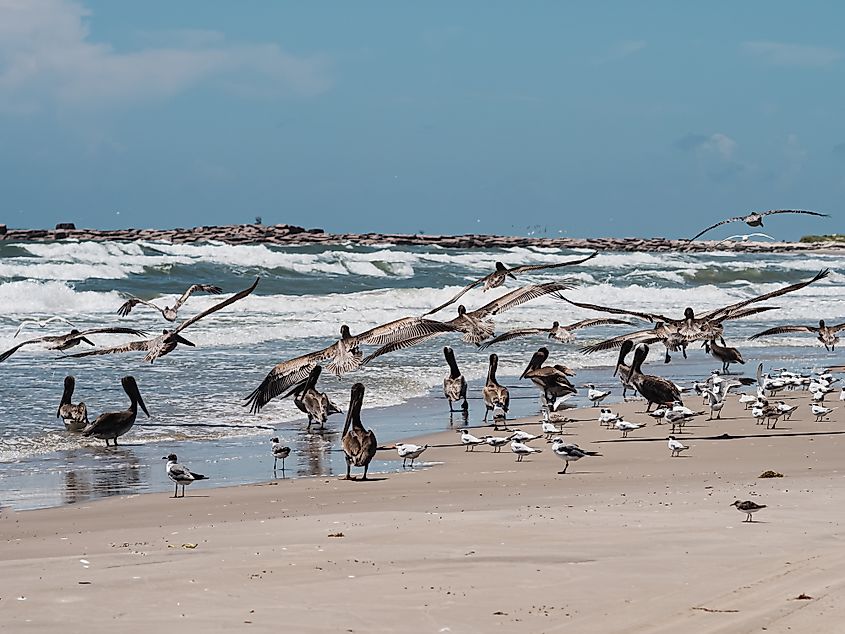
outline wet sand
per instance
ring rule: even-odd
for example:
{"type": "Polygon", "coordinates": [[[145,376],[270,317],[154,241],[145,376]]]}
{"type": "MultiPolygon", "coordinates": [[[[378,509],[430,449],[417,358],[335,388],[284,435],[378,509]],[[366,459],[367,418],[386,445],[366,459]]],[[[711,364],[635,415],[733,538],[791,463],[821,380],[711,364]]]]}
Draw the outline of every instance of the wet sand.
{"type": "MultiPolygon", "coordinates": [[[[0,518],[0,618],[9,631],[64,632],[84,623],[86,631],[148,631],[159,626],[199,631],[394,632],[732,632],[837,631],[844,609],[838,606],[845,550],[841,543],[845,489],[840,485],[845,442],[843,409],[836,409],[830,421],[813,423],[807,392],[786,392],[781,399],[801,405],[793,418],[767,431],[732,399],[718,422],[697,418],[679,437],[691,447],[681,458],[671,458],[665,441],[670,429],[641,414],[643,401],[612,406],[629,420],[649,423],[626,439],[596,423],[597,409],[570,410],[564,436],[603,455],[574,462],[565,476],[557,473],[564,466],[542,439],[532,442],[545,451],[518,464],[507,446],[497,455],[484,446],[465,453],[455,432],[427,436],[426,466],[402,473],[374,474],[370,482],[348,482],[335,477],[306,478],[216,489],[201,481],[188,488],[187,498],[175,500],[162,493],[118,497],[79,505],[17,513],[5,509],[0,518]],[[768,505],[749,523],[729,504],[736,498],[768,505]],[[784,474],[783,478],[759,479],[767,468],[784,474]]],[[[689,396],[685,402],[694,409],[703,409],[700,398],[689,396]]],[[[539,432],[539,424],[523,421],[522,430],[539,432]]]]}

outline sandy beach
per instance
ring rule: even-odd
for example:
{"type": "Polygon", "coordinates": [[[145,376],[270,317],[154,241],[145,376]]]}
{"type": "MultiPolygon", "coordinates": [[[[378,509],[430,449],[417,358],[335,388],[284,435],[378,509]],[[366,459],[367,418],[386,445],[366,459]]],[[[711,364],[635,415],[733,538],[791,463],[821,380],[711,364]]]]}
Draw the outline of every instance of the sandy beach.
{"type": "MultiPolygon", "coordinates": [[[[518,464],[507,446],[499,455],[486,446],[467,453],[453,431],[423,438],[431,446],[414,471],[374,475],[370,482],[349,482],[333,477],[279,480],[251,486],[216,488],[198,482],[179,501],[159,493],[113,498],[79,505],[17,513],[6,509],[0,520],[0,614],[8,631],[61,632],[84,620],[87,631],[142,631],[175,626],[186,632],[231,630],[319,632],[477,632],[496,631],[677,632],[835,631],[844,611],[836,606],[845,551],[839,542],[845,493],[838,483],[845,441],[841,408],[827,422],[813,423],[807,392],[787,392],[782,399],[801,405],[792,418],[767,431],[732,399],[716,422],[700,416],[679,436],[691,447],[682,458],[671,458],[665,441],[670,429],[644,416],[642,400],[613,406],[629,420],[649,423],[626,438],[597,424],[597,408],[570,410],[565,437],[602,454],[573,463],[565,475],[556,474],[563,465],[542,438],[531,443],[545,451],[518,464]],[[730,504],[737,498],[768,505],[749,524],[730,504]],[[783,474],[783,478],[758,478],[768,468],[783,474]]],[[[540,430],[535,418],[510,425],[528,431],[540,430]]],[[[701,410],[699,397],[689,396],[686,404],[701,410]]]]}

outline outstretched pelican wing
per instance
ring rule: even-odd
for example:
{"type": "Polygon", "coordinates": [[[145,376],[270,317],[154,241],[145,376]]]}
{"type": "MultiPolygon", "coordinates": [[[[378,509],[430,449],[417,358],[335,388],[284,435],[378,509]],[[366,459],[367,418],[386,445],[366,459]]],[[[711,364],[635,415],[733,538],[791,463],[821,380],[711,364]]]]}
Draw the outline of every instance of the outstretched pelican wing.
{"type": "Polygon", "coordinates": [[[177,334],[197,321],[242,299],[251,294],[255,289],[261,279],[257,277],[253,284],[249,287],[235,294],[223,301],[216,304],[202,312],[182,322],[173,332],[177,334]]]}

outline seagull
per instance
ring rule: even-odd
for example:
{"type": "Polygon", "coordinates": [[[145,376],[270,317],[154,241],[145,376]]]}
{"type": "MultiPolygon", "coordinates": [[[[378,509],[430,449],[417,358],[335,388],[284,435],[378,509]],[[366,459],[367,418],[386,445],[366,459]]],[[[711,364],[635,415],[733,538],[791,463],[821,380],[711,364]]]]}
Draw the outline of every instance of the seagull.
{"type": "Polygon", "coordinates": [[[157,359],[166,355],[173,351],[179,343],[192,347],[196,345],[183,337],[179,334],[188,327],[207,316],[247,296],[253,292],[259,281],[257,277],[255,281],[250,287],[233,295],[229,298],[182,322],[173,329],[164,329],[161,335],[147,340],[135,341],[119,346],[108,348],[102,348],[74,354],[68,356],[75,357],[82,357],[94,355],[102,355],[135,351],[147,351],[144,361],[152,363],[157,359]]]}
{"type": "Polygon", "coordinates": [[[759,505],[752,501],[743,501],[737,500],[730,505],[737,508],[738,511],[746,514],[746,522],[753,522],[752,514],[767,507],[767,505],[759,505]]]}
{"type": "Polygon", "coordinates": [[[835,346],[839,340],[837,333],[845,328],[845,323],[827,326],[824,319],[818,321],[819,326],[789,325],[779,326],[754,334],[748,338],[752,340],[763,337],[780,334],[798,332],[803,332],[816,334],[817,338],[824,346],[827,351],[835,351],[835,346]]]}
{"type": "Polygon", "coordinates": [[[816,418],[815,422],[821,422],[823,418],[827,417],[837,408],[832,408],[818,405],[814,403],[810,403],[812,413],[816,418]]]}
{"type": "Polygon", "coordinates": [[[72,376],[66,376],[64,380],[64,391],[56,414],[57,418],[62,418],[67,431],[76,432],[81,432],[88,424],[87,409],[84,402],[74,405],[72,402],[72,398],[75,387],[75,378],[72,376]]]}
{"type": "Polygon", "coordinates": [[[44,328],[51,323],[60,321],[72,327],[75,325],[65,318],[60,316],[53,316],[43,320],[33,319],[22,321],[19,325],[12,338],[16,338],[25,327],[32,325],[36,325],[42,328],[44,328]]]}
{"type": "Polygon", "coordinates": [[[399,457],[403,458],[403,468],[405,468],[407,460],[410,460],[410,465],[413,469],[414,461],[430,446],[426,444],[422,446],[409,443],[402,443],[400,442],[395,444],[399,457]]]}
{"type": "Polygon", "coordinates": [[[92,346],[96,345],[86,337],[95,334],[128,334],[136,336],[144,336],[146,332],[139,330],[121,327],[106,327],[102,328],[94,328],[81,331],[77,329],[73,329],[65,335],[44,336],[27,340],[7,350],[0,355],[0,362],[4,361],[17,352],[21,347],[38,343],[43,344],[46,349],[63,351],[76,346],[83,342],[92,346]]]}
{"type": "Polygon", "coordinates": [[[201,284],[194,284],[187,289],[176,301],[173,307],[165,306],[164,308],[145,300],[132,296],[123,304],[119,308],[117,312],[122,317],[128,316],[131,311],[136,305],[141,304],[152,308],[161,313],[165,320],[172,322],[176,321],[178,311],[193,293],[200,292],[204,292],[212,294],[218,294],[222,293],[222,288],[213,285],[201,284]]]}
{"type": "Polygon", "coordinates": [[[633,423],[623,420],[619,420],[614,423],[614,426],[617,430],[622,431],[622,437],[627,439],[629,431],[634,431],[641,428],[646,425],[643,423],[633,423]]]}
{"type": "Polygon", "coordinates": [[[510,442],[510,438],[500,437],[496,437],[488,435],[483,438],[484,442],[492,447],[494,453],[499,453],[502,447],[510,442]]]}
{"type": "Polygon", "coordinates": [[[285,460],[290,455],[291,451],[290,447],[281,445],[280,441],[278,437],[271,438],[271,449],[274,460],[274,472],[276,471],[278,458],[281,459],[283,463],[282,470],[285,471],[285,460]]]}
{"type": "Polygon", "coordinates": [[[484,349],[494,344],[520,337],[534,335],[547,334],[548,338],[563,343],[569,343],[575,339],[573,331],[578,329],[601,325],[618,324],[623,324],[630,325],[630,322],[623,320],[611,318],[599,318],[597,319],[586,319],[567,325],[562,325],[557,321],[553,321],[551,328],[526,328],[510,330],[481,345],[480,348],[484,349]]]}
{"type": "Polygon", "coordinates": [[[676,457],[680,456],[680,453],[690,448],[674,438],[671,434],[668,438],[668,447],[671,451],[671,457],[676,457]]]}
{"type": "Polygon", "coordinates": [[[541,453],[543,449],[534,448],[516,440],[512,440],[511,445],[511,451],[517,455],[516,462],[521,462],[525,456],[535,453],[541,453]]]}
{"type": "Polygon", "coordinates": [[[679,431],[684,427],[689,417],[686,413],[666,408],[663,419],[671,425],[671,433],[675,433],[675,428],[677,427],[679,431]]]}
{"type": "Polygon", "coordinates": [[[137,416],[138,405],[149,418],[149,413],[139,391],[135,378],[131,376],[126,376],[121,379],[122,387],[130,399],[130,406],[127,410],[102,413],[82,430],[82,435],[86,437],[94,436],[96,438],[105,440],[108,448],[110,439],[117,446],[117,438],[127,433],[133,426],[137,416]]]}
{"type": "Polygon", "coordinates": [[[471,434],[468,430],[464,429],[465,430],[457,430],[456,429],[457,433],[461,433],[461,442],[465,447],[465,451],[473,451],[475,446],[485,443],[485,440],[478,438],[471,434]]]}
{"type": "Polygon", "coordinates": [[[748,242],[750,238],[755,237],[763,237],[771,240],[775,240],[775,238],[767,234],[763,233],[751,233],[749,234],[741,234],[729,236],[716,243],[717,244],[713,246],[718,246],[721,244],[730,240],[734,240],[739,239],[742,243],[748,242]]]}
{"type": "Polygon", "coordinates": [[[575,444],[566,443],[561,437],[553,439],[552,452],[566,463],[563,470],[558,472],[558,474],[565,474],[568,468],[569,462],[575,462],[586,456],[599,456],[599,452],[583,450],[575,444]]]}
{"type": "Polygon", "coordinates": [[[185,498],[185,487],[193,483],[194,481],[208,479],[207,476],[192,472],[186,467],[178,463],[176,454],[171,453],[161,459],[167,460],[166,467],[166,472],[169,478],[175,482],[175,490],[173,498],[178,497],[178,491],[180,485],[183,488],[181,497],[185,498]]]}
{"type": "Polygon", "coordinates": [[[516,279],[515,275],[526,272],[575,265],[583,263],[595,257],[599,252],[595,252],[586,257],[576,260],[571,260],[554,264],[526,265],[509,268],[499,261],[495,262],[495,271],[467,285],[458,293],[446,302],[432,309],[424,314],[428,315],[433,314],[454,303],[467,292],[476,287],[483,284],[483,292],[503,285],[508,276],[512,279],[516,279]]]}
{"type": "Polygon", "coordinates": [[[728,223],[737,222],[744,222],[751,227],[763,227],[763,217],[778,214],[798,214],[811,215],[819,217],[829,217],[829,214],[824,214],[812,211],[800,210],[769,210],[761,212],[753,212],[744,216],[739,216],[726,219],[716,223],[708,227],[697,234],[688,241],[693,241],[702,235],[717,227],[728,223]]]}
{"type": "Polygon", "coordinates": [[[739,403],[744,405],[746,410],[748,410],[752,403],[756,402],[757,396],[749,394],[742,394],[739,398],[739,403]]]}

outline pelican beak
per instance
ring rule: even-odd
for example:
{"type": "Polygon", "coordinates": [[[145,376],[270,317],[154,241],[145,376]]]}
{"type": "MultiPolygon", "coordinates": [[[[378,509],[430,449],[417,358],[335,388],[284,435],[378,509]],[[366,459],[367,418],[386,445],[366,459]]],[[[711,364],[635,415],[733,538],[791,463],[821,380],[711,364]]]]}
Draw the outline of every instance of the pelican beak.
{"type": "Polygon", "coordinates": [[[91,346],[95,346],[95,344],[88,339],[84,337],[83,337],[79,340],[86,343],[90,345],[91,346]]]}
{"type": "Polygon", "coordinates": [[[176,341],[183,344],[188,346],[195,347],[195,344],[181,336],[181,335],[176,334],[174,337],[176,341]]]}

